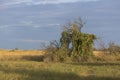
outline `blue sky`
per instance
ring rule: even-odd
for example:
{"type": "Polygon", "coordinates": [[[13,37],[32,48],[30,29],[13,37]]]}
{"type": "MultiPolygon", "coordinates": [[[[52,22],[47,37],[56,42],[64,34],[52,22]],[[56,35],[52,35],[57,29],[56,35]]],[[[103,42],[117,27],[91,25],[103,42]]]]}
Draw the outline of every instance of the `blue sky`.
{"type": "Polygon", "coordinates": [[[63,26],[71,21],[75,20],[79,17],[81,17],[86,24],[84,26],[82,30],[84,32],[96,34],[97,36],[102,38],[106,43],[110,41],[112,41],[118,44],[120,44],[120,36],[119,38],[120,30],[120,0],[0,0],[0,48],[11,49],[16,48],[16,47],[20,49],[39,49],[41,43],[47,43],[50,41],[55,40],[59,40],[60,34],[62,30],[62,26],[63,26]]]}

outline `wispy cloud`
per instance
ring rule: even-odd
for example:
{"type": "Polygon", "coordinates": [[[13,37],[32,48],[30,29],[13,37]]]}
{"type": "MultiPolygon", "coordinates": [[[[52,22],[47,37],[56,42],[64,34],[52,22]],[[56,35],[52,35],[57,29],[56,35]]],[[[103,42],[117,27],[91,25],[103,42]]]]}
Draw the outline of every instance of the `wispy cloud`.
{"type": "MultiPolygon", "coordinates": [[[[42,27],[46,28],[44,27],[49,27],[53,28],[54,26],[59,27],[61,25],[58,23],[44,23],[40,24],[33,21],[21,21],[19,25],[24,26],[29,26],[29,28],[44,28],[42,27]]],[[[17,25],[16,24],[16,26],[17,26],[17,25]]]]}
{"type": "Polygon", "coordinates": [[[32,3],[37,5],[40,4],[56,4],[65,3],[69,3],[80,2],[84,2],[95,1],[99,1],[97,0],[44,0],[40,1],[36,1],[32,3]]]}
{"type": "Polygon", "coordinates": [[[0,25],[0,30],[3,29],[10,27],[9,25],[0,25]]]}
{"type": "Polygon", "coordinates": [[[32,5],[37,5],[44,4],[42,5],[49,4],[55,4],[68,3],[82,2],[90,2],[99,1],[97,0],[2,0],[0,3],[1,8],[2,7],[5,7],[13,5],[21,4],[32,5]]]}
{"type": "Polygon", "coordinates": [[[31,43],[49,43],[49,41],[43,40],[30,39],[22,39],[18,40],[18,41],[31,43]]]}

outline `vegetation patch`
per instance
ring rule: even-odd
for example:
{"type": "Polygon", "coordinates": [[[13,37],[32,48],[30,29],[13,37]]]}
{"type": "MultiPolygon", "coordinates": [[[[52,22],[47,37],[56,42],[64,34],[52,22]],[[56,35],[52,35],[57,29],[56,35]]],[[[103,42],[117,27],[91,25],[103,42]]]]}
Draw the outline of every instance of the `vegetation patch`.
{"type": "Polygon", "coordinates": [[[0,80],[120,80],[120,63],[118,62],[101,62],[87,63],[89,62],[81,63],[68,64],[62,63],[45,63],[41,62],[27,61],[1,61],[0,64],[0,80]]]}

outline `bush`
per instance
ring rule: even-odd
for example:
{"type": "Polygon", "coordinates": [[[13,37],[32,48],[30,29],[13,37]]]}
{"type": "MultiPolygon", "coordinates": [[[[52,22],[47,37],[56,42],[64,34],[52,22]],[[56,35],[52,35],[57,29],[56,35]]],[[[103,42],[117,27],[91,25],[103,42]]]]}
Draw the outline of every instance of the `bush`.
{"type": "Polygon", "coordinates": [[[116,54],[114,55],[120,54],[120,46],[115,44],[114,42],[110,42],[109,45],[109,49],[108,47],[109,54],[116,54]]]}
{"type": "Polygon", "coordinates": [[[47,54],[45,58],[45,62],[46,60],[49,61],[57,61],[62,62],[66,61],[66,58],[69,57],[74,61],[77,62],[83,61],[87,61],[88,57],[92,55],[93,53],[93,49],[92,44],[93,46],[94,41],[96,38],[97,37],[93,34],[82,33],[81,30],[81,29],[83,26],[82,20],[80,18],[77,22],[76,24],[76,21],[72,23],[65,27],[62,33],[61,34],[60,42],[57,42],[56,40],[52,42],[50,42],[50,44],[46,49],[47,54]],[[70,49],[70,45],[71,43],[71,47],[70,49]]]}

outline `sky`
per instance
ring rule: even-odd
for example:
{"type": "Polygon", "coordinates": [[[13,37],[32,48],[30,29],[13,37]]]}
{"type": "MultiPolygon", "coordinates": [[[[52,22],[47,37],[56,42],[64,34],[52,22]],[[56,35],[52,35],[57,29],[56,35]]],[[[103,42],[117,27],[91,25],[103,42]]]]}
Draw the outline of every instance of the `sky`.
{"type": "Polygon", "coordinates": [[[58,40],[59,40],[62,29],[63,31],[63,26],[81,17],[84,22],[86,23],[82,29],[82,32],[96,34],[98,38],[99,37],[106,43],[112,41],[118,44],[120,44],[120,35],[119,37],[120,31],[120,0],[0,0],[0,48],[9,49],[19,48],[20,49],[38,49],[40,48],[42,43],[49,43],[49,41],[58,40]]]}

